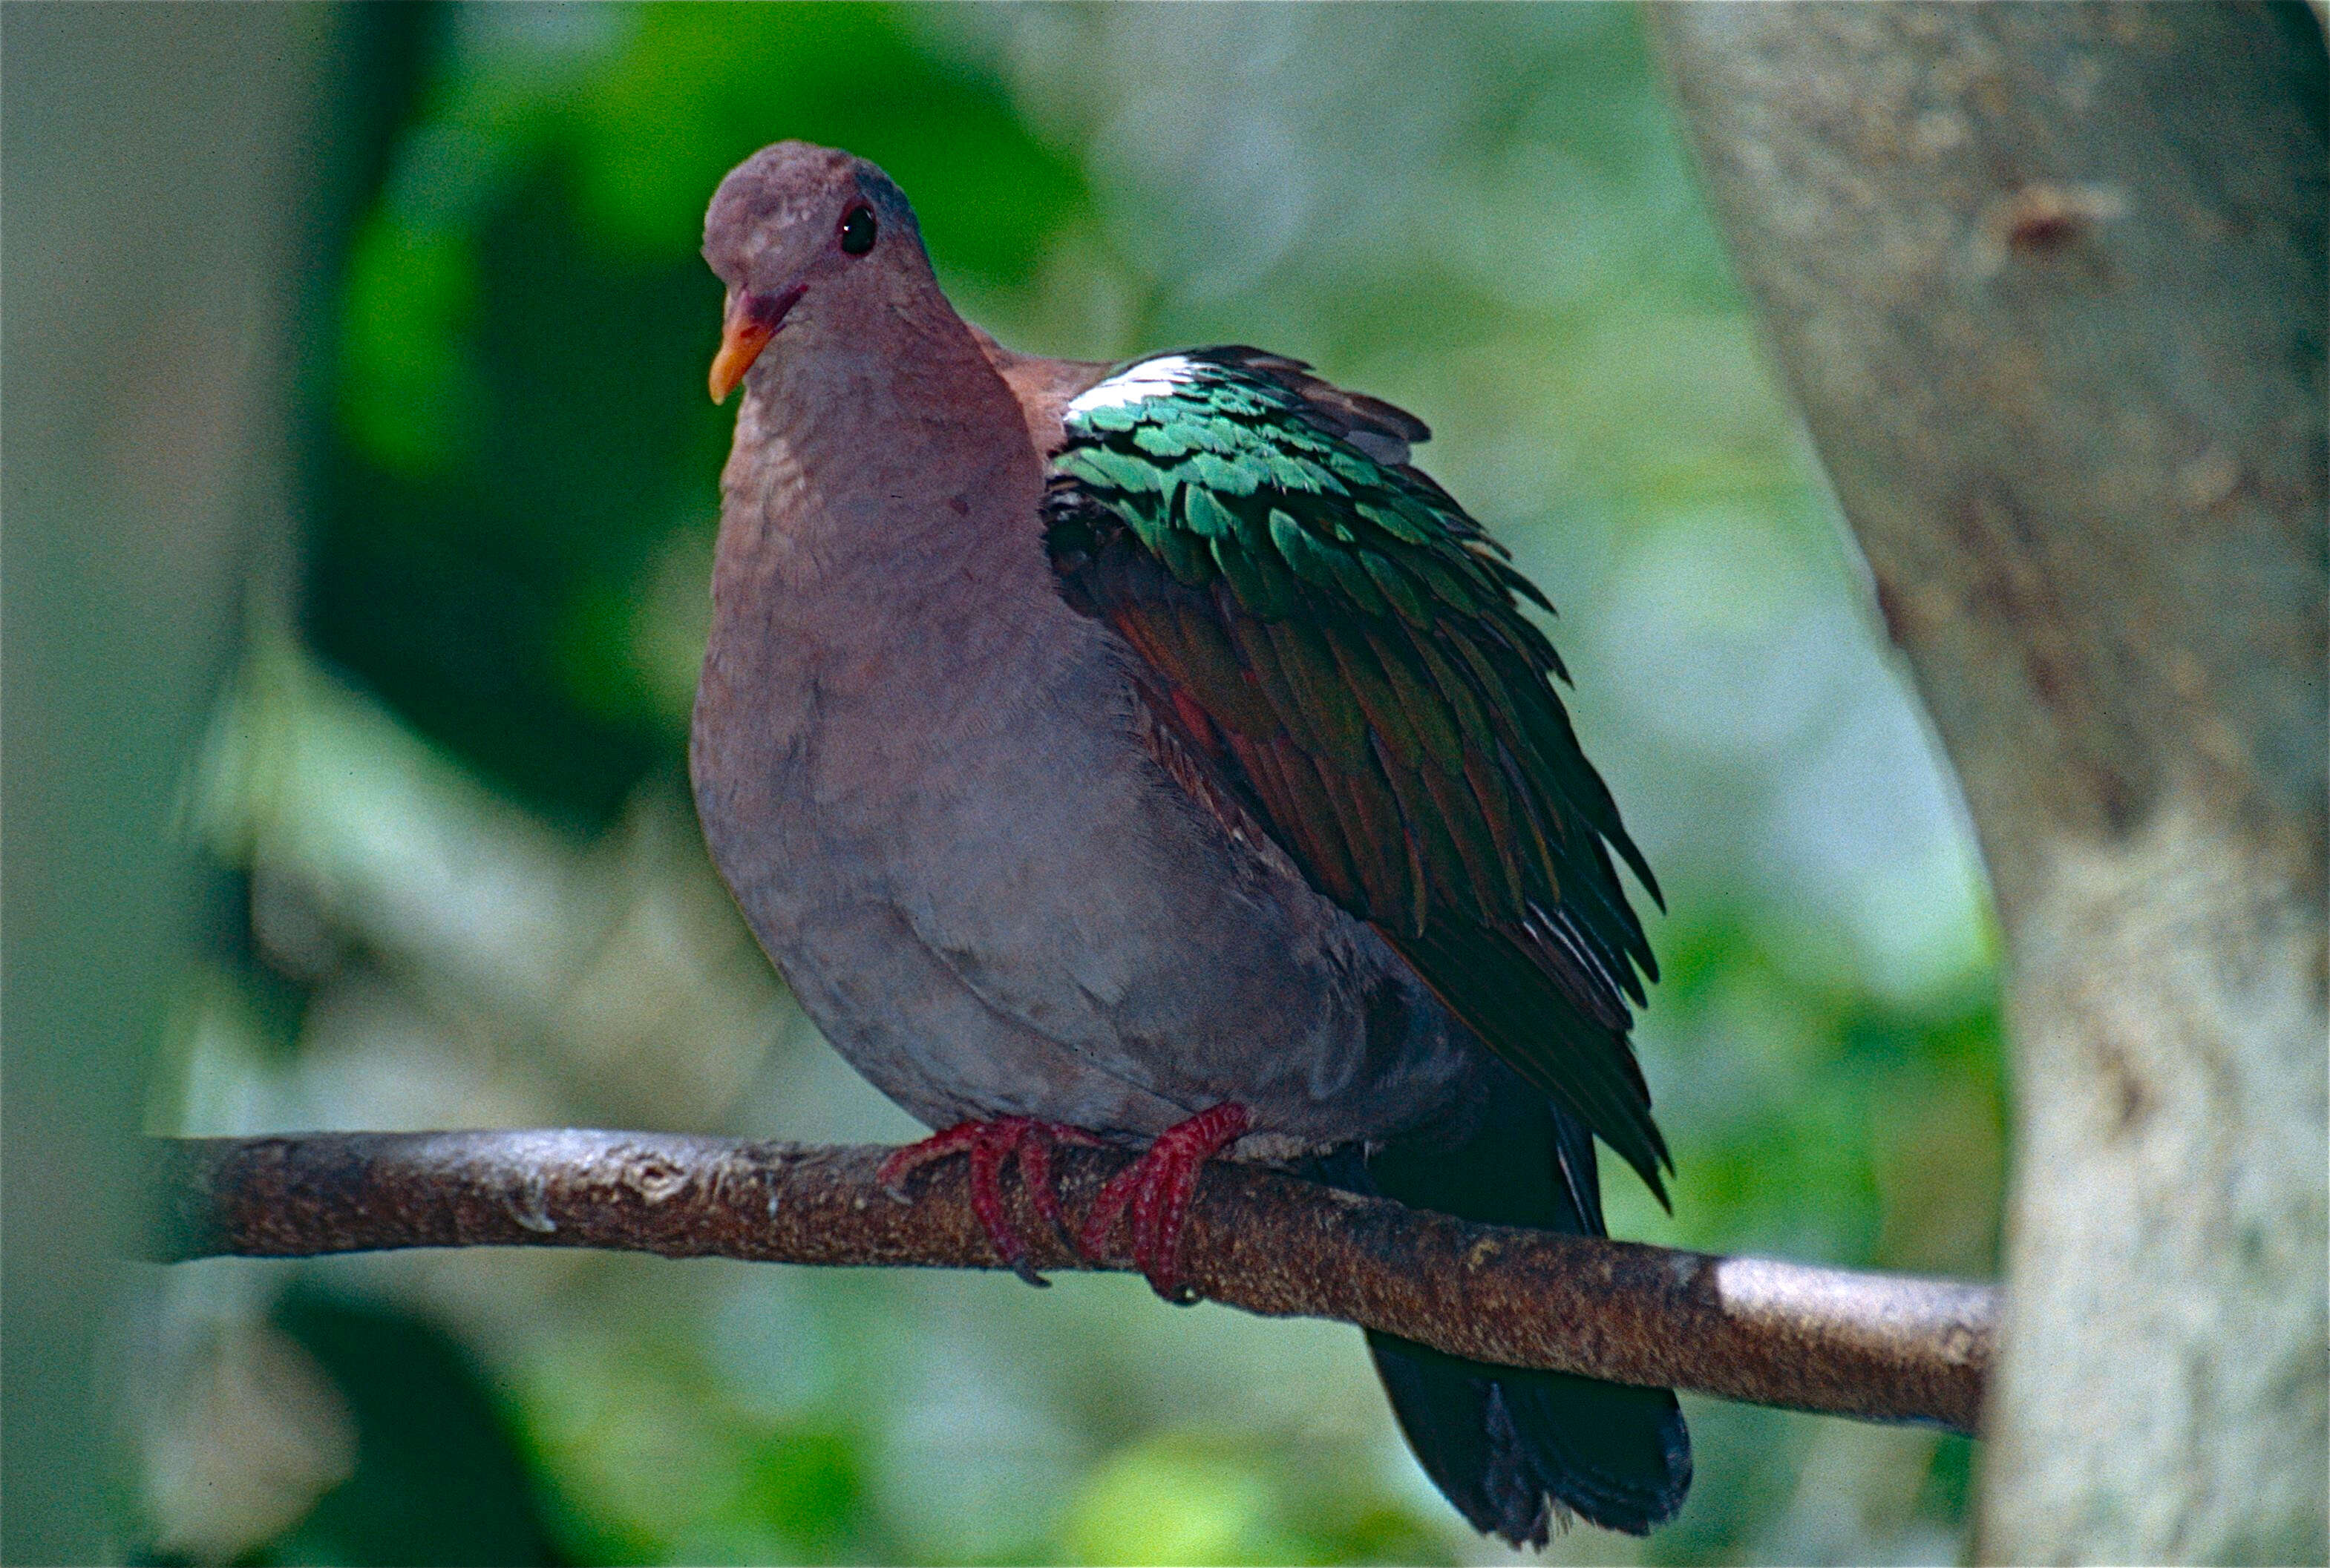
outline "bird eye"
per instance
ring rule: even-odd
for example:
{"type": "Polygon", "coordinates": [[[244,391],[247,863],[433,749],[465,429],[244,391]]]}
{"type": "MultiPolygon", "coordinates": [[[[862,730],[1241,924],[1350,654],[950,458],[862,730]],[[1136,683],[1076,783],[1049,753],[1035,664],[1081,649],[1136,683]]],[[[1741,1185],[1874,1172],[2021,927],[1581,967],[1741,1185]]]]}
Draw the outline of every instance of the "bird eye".
{"type": "Polygon", "coordinates": [[[861,256],[870,251],[876,242],[877,227],[875,213],[869,205],[862,202],[850,206],[840,221],[838,230],[839,248],[848,255],[861,256]]]}

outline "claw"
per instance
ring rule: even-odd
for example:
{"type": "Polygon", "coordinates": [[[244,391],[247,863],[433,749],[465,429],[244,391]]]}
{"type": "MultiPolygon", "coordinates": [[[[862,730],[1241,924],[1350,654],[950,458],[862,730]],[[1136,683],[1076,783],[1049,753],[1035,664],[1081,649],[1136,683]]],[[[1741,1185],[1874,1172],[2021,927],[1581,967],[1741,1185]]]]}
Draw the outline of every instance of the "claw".
{"type": "Polygon", "coordinates": [[[1051,1168],[1051,1150],[1058,1143],[1100,1147],[1103,1140],[1078,1129],[1022,1117],[1006,1117],[986,1121],[965,1121],[892,1153],[876,1170],[876,1183],[896,1201],[910,1202],[905,1183],[917,1169],[959,1153],[969,1157],[969,1195],[972,1209],[1002,1262],[1025,1281],[1040,1288],[1048,1284],[1030,1261],[1028,1242],[1013,1225],[1002,1195],[1001,1176],[1006,1162],[1016,1157],[1033,1208],[1058,1234],[1066,1233],[1051,1168]]]}
{"type": "Polygon", "coordinates": [[[1140,1159],[1113,1178],[1095,1198],[1077,1242],[1078,1251],[1090,1259],[1102,1259],[1119,1220],[1130,1210],[1133,1262],[1161,1297],[1181,1305],[1196,1299],[1178,1277],[1180,1242],[1198,1178],[1205,1163],[1243,1136],[1251,1124],[1250,1113],[1241,1104],[1223,1103],[1166,1129],[1140,1159]]]}

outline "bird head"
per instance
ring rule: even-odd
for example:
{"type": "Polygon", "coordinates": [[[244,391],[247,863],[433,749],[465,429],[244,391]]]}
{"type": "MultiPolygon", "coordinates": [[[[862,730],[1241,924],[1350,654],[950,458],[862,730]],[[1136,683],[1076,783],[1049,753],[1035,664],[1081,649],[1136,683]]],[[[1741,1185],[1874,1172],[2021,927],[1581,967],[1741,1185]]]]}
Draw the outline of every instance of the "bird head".
{"type": "Polygon", "coordinates": [[[789,320],[800,324],[812,317],[845,329],[898,301],[904,293],[935,287],[911,208],[896,185],[876,165],[841,151],[786,140],[754,153],[723,179],[707,211],[703,255],[727,288],[721,345],[710,369],[710,392],[715,401],[724,401],[789,320]]]}

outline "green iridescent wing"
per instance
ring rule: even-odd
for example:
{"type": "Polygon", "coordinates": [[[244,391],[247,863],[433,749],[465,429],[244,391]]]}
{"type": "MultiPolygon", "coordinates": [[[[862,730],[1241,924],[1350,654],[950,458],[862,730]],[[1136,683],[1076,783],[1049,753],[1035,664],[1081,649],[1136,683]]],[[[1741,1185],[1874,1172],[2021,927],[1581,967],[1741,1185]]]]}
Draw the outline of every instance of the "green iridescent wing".
{"type": "Polygon", "coordinates": [[[1453,499],[1405,459],[1426,430],[1397,409],[1328,386],[1298,363],[1244,348],[1212,348],[1143,361],[1107,379],[1071,402],[1047,502],[1048,546],[1066,599],[1114,628],[1146,664],[1156,713],[1219,792],[1271,836],[1321,893],[1378,928],[1447,1004],[1507,1062],[1583,1119],[1660,1194],[1668,1156],[1626,1035],[1656,963],[1612,864],[1615,851],[1656,899],[1656,883],[1577,741],[1552,683],[1563,666],[1522,604],[1551,608],[1453,499]]]}

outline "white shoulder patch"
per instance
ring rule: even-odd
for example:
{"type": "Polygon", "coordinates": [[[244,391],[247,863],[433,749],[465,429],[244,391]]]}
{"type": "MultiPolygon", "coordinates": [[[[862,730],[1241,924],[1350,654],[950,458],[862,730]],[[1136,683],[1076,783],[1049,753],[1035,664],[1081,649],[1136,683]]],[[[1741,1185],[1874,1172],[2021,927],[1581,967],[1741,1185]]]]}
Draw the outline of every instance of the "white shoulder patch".
{"type": "Polygon", "coordinates": [[[1164,394],[1196,379],[1196,367],[1185,354],[1170,354],[1138,363],[1093,386],[1067,403],[1066,412],[1072,417],[1104,408],[1129,406],[1164,394]]]}

